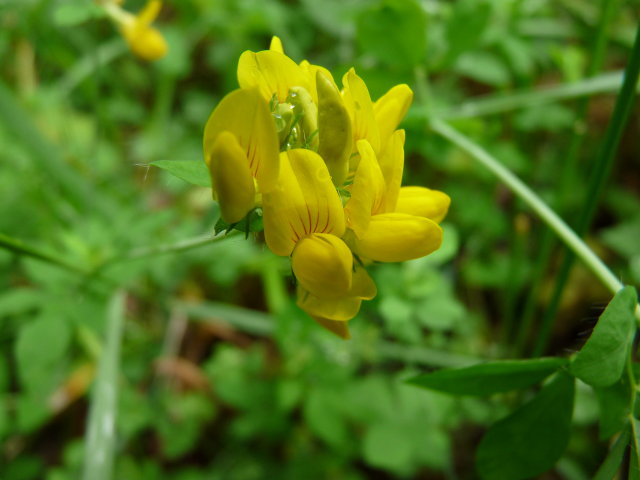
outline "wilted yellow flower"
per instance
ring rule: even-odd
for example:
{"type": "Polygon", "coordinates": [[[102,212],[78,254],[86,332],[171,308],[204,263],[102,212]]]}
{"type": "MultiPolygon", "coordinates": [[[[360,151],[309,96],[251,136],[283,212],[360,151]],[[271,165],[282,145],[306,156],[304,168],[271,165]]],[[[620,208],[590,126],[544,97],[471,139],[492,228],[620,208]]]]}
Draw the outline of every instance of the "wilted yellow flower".
{"type": "Polygon", "coordinates": [[[162,4],[161,0],[149,0],[145,6],[139,13],[135,15],[122,9],[117,1],[107,1],[98,2],[118,25],[122,34],[133,53],[145,60],[151,61],[159,59],[165,56],[168,50],[168,46],[165,39],[159,31],[151,25],[158,15],[160,11],[162,4]]]}

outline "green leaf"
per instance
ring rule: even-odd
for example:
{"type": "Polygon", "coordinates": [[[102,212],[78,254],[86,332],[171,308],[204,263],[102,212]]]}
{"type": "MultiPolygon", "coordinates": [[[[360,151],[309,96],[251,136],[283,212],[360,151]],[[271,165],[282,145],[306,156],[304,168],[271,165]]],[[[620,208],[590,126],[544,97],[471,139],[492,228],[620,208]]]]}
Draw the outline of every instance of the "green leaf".
{"type": "Polygon", "coordinates": [[[633,416],[631,419],[631,450],[628,480],[636,480],[640,479],[640,425],[638,420],[633,416]]]}
{"type": "Polygon", "coordinates": [[[211,182],[209,172],[204,161],[196,160],[184,160],[180,161],[168,160],[160,160],[149,163],[152,165],[165,170],[177,177],[183,180],[198,186],[207,187],[211,187],[211,182]]]}
{"type": "Polygon", "coordinates": [[[625,451],[630,439],[630,428],[626,428],[618,438],[602,464],[594,475],[593,480],[612,480],[617,472],[622,462],[625,451]]]}
{"type": "Polygon", "coordinates": [[[634,309],[637,301],[637,295],[633,287],[627,286],[620,290],[616,294],[600,317],[592,334],[586,343],[571,362],[570,370],[573,375],[590,385],[598,387],[610,386],[619,380],[623,371],[627,355],[635,329],[634,309]]]}
{"type": "Polygon", "coordinates": [[[413,0],[386,0],[379,3],[378,6],[363,13],[358,19],[356,39],[362,51],[372,54],[382,62],[392,66],[413,67],[423,62],[426,52],[426,18],[424,12],[418,3],[413,0]]]}
{"type": "Polygon", "coordinates": [[[264,227],[263,228],[262,210],[258,208],[251,211],[241,220],[239,222],[232,224],[227,223],[221,217],[214,226],[214,233],[217,235],[223,232],[227,232],[231,230],[237,230],[246,234],[252,232],[254,233],[263,231],[264,227]]]}
{"type": "Polygon", "coordinates": [[[487,395],[525,388],[538,383],[566,364],[566,360],[559,358],[541,358],[526,360],[504,360],[485,363],[462,368],[445,369],[415,377],[409,380],[409,383],[425,388],[444,392],[456,395],[487,395]]]}
{"type": "Polygon", "coordinates": [[[503,60],[498,56],[491,52],[481,51],[470,51],[461,54],[454,64],[455,71],[461,75],[466,76],[479,82],[496,87],[504,87],[511,81],[511,75],[503,60]]]}
{"type": "Polygon", "coordinates": [[[314,389],[310,390],[304,403],[303,413],[305,421],[311,431],[329,445],[333,447],[337,450],[343,450],[350,441],[349,435],[347,431],[342,408],[342,398],[340,394],[333,389],[314,389]]]}
{"type": "Polygon", "coordinates": [[[82,1],[71,1],[73,2],[64,3],[57,5],[53,11],[53,22],[60,27],[71,27],[85,22],[94,18],[105,16],[104,10],[95,4],[82,1]]]}
{"type": "Polygon", "coordinates": [[[599,418],[599,438],[604,441],[623,429],[627,421],[630,410],[631,389],[626,377],[625,375],[615,384],[608,387],[595,388],[595,392],[598,400],[600,413],[599,418]]]}
{"type": "Polygon", "coordinates": [[[117,400],[120,353],[125,310],[125,292],[118,291],[111,297],[107,314],[107,330],[104,350],[100,360],[94,390],[92,396],[87,429],[85,437],[85,453],[82,480],[110,480],[112,476],[116,438],[115,425],[117,413],[117,400]]]}
{"type": "Polygon", "coordinates": [[[402,424],[392,423],[382,423],[374,425],[366,431],[363,442],[363,458],[369,464],[377,468],[399,472],[407,471],[411,466],[415,446],[413,438],[408,436],[402,424]]]}
{"type": "Polygon", "coordinates": [[[482,2],[476,0],[456,1],[453,8],[452,15],[448,20],[446,28],[446,42],[448,49],[444,62],[445,65],[449,65],[462,53],[477,47],[480,43],[491,16],[491,9],[488,3],[482,2]]]}
{"type": "Polygon", "coordinates": [[[491,480],[516,480],[535,477],[551,468],[564,452],[569,440],[574,397],[574,378],[561,371],[557,376],[538,393],[534,398],[503,419],[494,424],[484,436],[476,453],[476,467],[482,479],[491,480]]]}

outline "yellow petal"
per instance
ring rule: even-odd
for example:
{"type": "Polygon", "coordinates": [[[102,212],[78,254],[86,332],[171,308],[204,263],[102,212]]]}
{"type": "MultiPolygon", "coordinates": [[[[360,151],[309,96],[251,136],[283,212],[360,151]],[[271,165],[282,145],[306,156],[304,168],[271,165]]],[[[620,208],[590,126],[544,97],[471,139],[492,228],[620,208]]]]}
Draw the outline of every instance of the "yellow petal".
{"type": "Polygon", "coordinates": [[[363,236],[355,240],[356,253],[361,256],[375,261],[386,262],[400,262],[425,256],[439,248],[442,241],[442,229],[433,221],[427,218],[414,216],[402,213],[387,213],[372,217],[367,231],[363,236]]]}
{"type": "Polygon", "coordinates": [[[241,88],[258,88],[265,101],[270,102],[275,93],[280,103],[285,103],[290,87],[296,86],[302,87],[309,91],[310,85],[307,76],[295,62],[281,52],[270,50],[257,52],[246,51],[241,54],[238,65],[238,81],[241,88]]]}
{"type": "Polygon", "coordinates": [[[450,197],[443,192],[422,187],[416,186],[409,186],[400,188],[398,200],[396,207],[396,212],[429,218],[438,223],[443,220],[447,213],[450,205],[450,197]]]}
{"type": "Polygon", "coordinates": [[[321,317],[325,319],[336,321],[347,321],[354,317],[359,311],[362,300],[367,300],[373,298],[376,294],[376,288],[374,283],[364,268],[357,268],[353,275],[352,287],[348,294],[344,297],[333,299],[325,299],[317,297],[306,290],[300,284],[298,287],[298,296],[297,305],[310,315],[316,317],[321,317]]]}
{"type": "Polygon", "coordinates": [[[160,11],[163,3],[159,0],[149,0],[146,4],[144,8],[136,15],[138,21],[144,24],[151,24],[157,17],[160,11]]]}
{"type": "Polygon", "coordinates": [[[317,119],[319,147],[318,152],[325,162],[331,175],[334,186],[342,186],[349,172],[349,160],[352,149],[352,136],[351,121],[339,91],[335,85],[332,78],[318,69],[316,73],[316,78],[318,113],[317,119]]]}
{"type": "Polygon", "coordinates": [[[322,299],[299,287],[297,305],[307,313],[312,316],[325,318],[330,320],[339,321],[346,321],[352,319],[359,311],[362,300],[355,297],[344,297],[336,299],[322,299]]]}
{"type": "Polygon", "coordinates": [[[358,140],[357,147],[361,158],[352,184],[349,189],[351,196],[345,207],[345,217],[348,225],[358,237],[363,236],[369,226],[369,222],[372,215],[378,212],[383,203],[385,184],[375,153],[367,140],[358,140]]]}
{"type": "Polygon", "coordinates": [[[145,24],[140,24],[134,23],[129,26],[123,27],[122,32],[132,52],[139,57],[148,61],[153,61],[161,58],[165,56],[168,50],[168,46],[166,41],[160,32],[156,29],[145,24]]]}
{"type": "Polygon", "coordinates": [[[300,67],[307,76],[310,87],[310,92],[315,103],[318,104],[317,81],[316,81],[318,72],[321,72],[323,76],[327,78],[335,89],[339,91],[336,83],[332,75],[329,70],[324,67],[318,65],[310,64],[307,60],[303,60],[300,64],[300,67]]]}
{"type": "Polygon", "coordinates": [[[267,104],[256,89],[239,89],[231,92],[222,99],[210,116],[205,127],[203,145],[206,160],[217,137],[222,131],[231,132],[236,138],[240,146],[244,149],[249,168],[252,174],[256,178],[261,192],[266,192],[274,188],[278,177],[279,163],[279,144],[274,122],[267,104]]]}
{"type": "Polygon", "coordinates": [[[395,209],[401,185],[404,165],[404,150],[405,134],[404,130],[396,130],[389,139],[381,155],[378,157],[381,171],[385,181],[386,189],[383,208],[378,213],[394,212],[395,209]]]}
{"type": "Polygon", "coordinates": [[[158,15],[162,6],[162,2],[158,0],[150,0],[140,12],[134,16],[128,13],[122,15],[121,31],[132,52],[142,59],[150,61],[156,60],[165,56],[168,50],[168,46],[162,34],[156,29],[150,26],[158,15]]]}
{"type": "Polygon", "coordinates": [[[269,50],[278,52],[284,54],[284,51],[282,43],[279,37],[275,36],[273,36],[271,40],[270,46],[269,50]]]}
{"type": "Polygon", "coordinates": [[[380,151],[380,136],[374,113],[373,105],[368,90],[364,81],[356,74],[352,67],[343,77],[342,81],[344,86],[343,97],[347,109],[352,120],[354,144],[355,146],[358,139],[367,139],[376,153],[380,151]]]}
{"type": "Polygon", "coordinates": [[[348,322],[344,321],[340,321],[332,320],[326,318],[310,315],[319,325],[328,330],[341,338],[347,340],[351,338],[351,336],[348,325],[348,322]]]}
{"type": "Polygon", "coordinates": [[[353,273],[351,290],[349,291],[349,295],[362,300],[369,300],[374,298],[377,294],[377,289],[375,284],[371,277],[368,274],[365,268],[358,266],[353,273]]]}
{"type": "Polygon", "coordinates": [[[413,91],[405,84],[401,84],[393,87],[375,102],[374,109],[376,121],[380,132],[381,143],[385,143],[388,138],[396,129],[399,124],[406,114],[413,100],[413,91]]]}
{"type": "Polygon", "coordinates": [[[286,256],[290,255],[297,241],[313,233],[329,233],[341,237],[345,230],[345,223],[341,200],[333,185],[326,166],[320,156],[312,151],[304,149],[293,149],[281,154],[280,175],[277,186],[274,190],[263,195],[263,216],[266,245],[276,254],[286,256]]]}
{"type": "Polygon", "coordinates": [[[346,244],[339,238],[330,234],[319,234],[315,233],[302,239],[297,244],[292,255],[292,269],[299,283],[308,291],[321,298],[337,298],[345,296],[352,287],[353,256],[346,244]]]}
{"type": "Polygon", "coordinates": [[[232,133],[224,131],[218,135],[208,158],[208,164],[213,188],[216,194],[220,206],[222,219],[228,223],[234,223],[240,221],[255,205],[255,192],[254,181],[248,166],[245,153],[232,133]]]}

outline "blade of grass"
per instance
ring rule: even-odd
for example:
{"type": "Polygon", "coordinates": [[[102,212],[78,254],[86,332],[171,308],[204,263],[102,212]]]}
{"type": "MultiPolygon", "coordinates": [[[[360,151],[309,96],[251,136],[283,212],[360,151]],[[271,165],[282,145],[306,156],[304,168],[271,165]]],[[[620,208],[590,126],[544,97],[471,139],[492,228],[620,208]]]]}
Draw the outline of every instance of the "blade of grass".
{"type": "MultiPolygon", "coordinates": [[[[606,73],[576,82],[550,87],[544,87],[534,90],[529,90],[503,95],[492,95],[465,102],[457,108],[433,112],[433,116],[445,120],[450,120],[498,114],[518,109],[541,105],[543,104],[573,99],[596,94],[614,92],[618,89],[623,77],[623,73],[619,71],[606,73]]],[[[416,115],[421,115],[419,110],[416,115]]]]}
{"type": "MultiPolygon", "coordinates": [[[[536,304],[556,243],[553,233],[550,229],[544,229],[540,237],[537,259],[534,263],[535,267],[527,297],[522,312],[520,326],[514,345],[514,356],[520,356],[531,327],[536,304]]],[[[576,112],[577,120],[573,129],[567,152],[558,159],[561,166],[560,179],[555,196],[557,200],[551,204],[560,212],[564,213],[571,178],[575,174],[582,145],[587,133],[586,129],[577,127],[585,124],[590,99],[589,95],[577,101],[576,112]]],[[[606,51],[609,27],[617,11],[618,0],[601,0],[598,24],[590,51],[593,52],[586,74],[586,78],[593,78],[603,65],[606,51]]]]}
{"type": "Polygon", "coordinates": [[[118,382],[120,351],[125,311],[125,292],[118,289],[110,299],[107,314],[107,330],[104,350],[100,358],[99,367],[92,396],[86,435],[82,480],[110,480],[112,476],[116,440],[115,423],[117,411],[118,382]]]}
{"type": "MultiPolygon", "coordinates": [[[[578,235],[582,236],[588,231],[605,185],[613,165],[620,141],[634,104],[636,89],[640,75],[640,24],[636,32],[635,40],[625,72],[623,84],[617,97],[611,120],[607,128],[601,149],[595,160],[594,166],[591,171],[582,211],[580,213],[575,229],[578,235]]],[[[556,280],[552,298],[546,311],[541,324],[533,352],[534,357],[543,353],[548,343],[553,323],[573,264],[574,256],[571,252],[567,252],[556,280]]]]}
{"type": "MultiPolygon", "coordinates": [[[[440,120],[432,120],[429,125],[432,130],[447,139],[467,153],[495,175],[533,210],[562,240],[585,264],[614,295],[623,285],[601,260],[567,224],[537,195],[527,185],[480,146],[446,123],[440,120]]],[[[635,311],[640,322],[640,308],[635,311]]]]}

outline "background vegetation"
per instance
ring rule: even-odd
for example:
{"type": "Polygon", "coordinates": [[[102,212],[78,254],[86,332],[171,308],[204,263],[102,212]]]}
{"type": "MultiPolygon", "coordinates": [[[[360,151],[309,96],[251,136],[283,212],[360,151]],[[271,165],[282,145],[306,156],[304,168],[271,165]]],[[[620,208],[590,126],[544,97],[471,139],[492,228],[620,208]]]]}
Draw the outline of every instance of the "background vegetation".
{"type": "MultiPolygon", "coordinates": [[[[567,358],[581,347],[612,294],[580,263],[568,269],[565,250],[533,212],[468,153],[433,130],[431,120],[445,120],[515,173],[577,230],[625,284],[640,284],[640,117],[629,96],[630,121],[620,125],[620,147],[606,143],[624,68],[639,52],[632,50],[640,3],[611,0],[461,0],[453,2],[422,0],[263,0],[166,2],[157,24],[171,47],[167,57],[150,65],[135,58],[98,6],[79,0],[0,1],[0,375],[0,479],[16,480],[88,478],[141,479],[477,479],[474,455],[487,428],[531,397],[538,387],[486,396],[455,396],[405,383],[406,379],[435,369],[466,366],[485,360],[551,355],[567,358]],[[372,269],[380,294],[351,322],[354,340],[345,342],[322,330],[295,307],[287,262],[240,235],[206,244],[200,236],[211,234],[219,213],[208,192],[147,164],[157,160],[200,160],[203,125],[216,102],[236,85],[236,62],[241,51],[266,49],[273,34],[280,36],[290,57],[327,66],[337,79],[353,64],[376,98],[397,83],[408,83],[417,95],[407,120],[405,183],[441,189],[452,197],[443,249],[426,258],[402,264],[381,264],[372,269]],[[593,178],[605,181],[592,191],[593,178]]],[[[602,421],[616,397],[625,409],[629,387],[603,401],[603,392],[578,381],[567,450],[544,478],[587,479],[602,465],[616,432],[629,436],[619,420],[602,421]]],[[[560,373],[542,391],[556,393],[564,384],[560,373]]],[[[617,459],[624,472],[634,449],[617,459]]],[[[131,0],[124,7],[136,12],[144,3],[131,0]]],[[[547,430],[536,435],[542,439],[560,436],[547,430]]],[[[501,478],[525,478],[504,471],[501,478]]]]}

